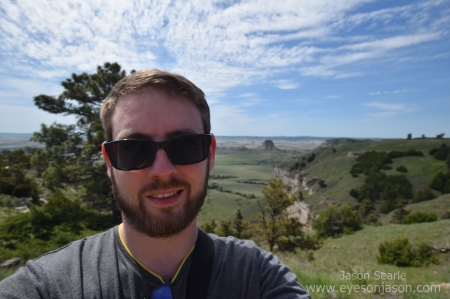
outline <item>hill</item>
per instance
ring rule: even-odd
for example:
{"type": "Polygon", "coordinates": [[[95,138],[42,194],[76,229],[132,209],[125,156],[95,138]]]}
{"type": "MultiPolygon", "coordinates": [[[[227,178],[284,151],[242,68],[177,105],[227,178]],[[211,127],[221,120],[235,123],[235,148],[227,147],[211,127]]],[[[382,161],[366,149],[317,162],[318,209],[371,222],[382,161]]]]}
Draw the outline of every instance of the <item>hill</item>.
{"type": "MultiPolygon", "coordinates": [[[[395,169],[402,165],[406,167],[407,171],[404,175],[411,182],[413,192],[415,193],[428,187],[436,174],[440,171],[446,172],[445,162],[437,160],[428,154],[431,149],[440,147],[443,142],[450,146],[450,141],[446,139],[416,139],[410,140],[391,139],[378,141],[367,141],[345,144],[335,147],[321,147],[309,153],[299,155],[277,164],[274,168],[274,176],[281,178],[291,187],[291,191],[302,191],[305,201],[317,215],[329,205],[346,203],[352,206],[358,205],[357,200],[350,195],[350,190],[364,185],[365,174],[355,177],[350,174],[351,167],[357,163],[355,153],[363,153],[369,151],[384,152],[415,150],[423,152],[423,156],[408,156],[392,159],[393,163],[389,165],[392,169],[381,171],[389,175],[397,175],[402,174],[395,169]]],[[[439,191],[434,193],[439,196],[439,191]]]]}
{"type": "Polygon", "coordinates": [[[337,146],[350,143],[354,143],[368,141],[373,141],[375,140],[365,139],[360,139],[342,138],[333,138],[335,139],[330,139],[325,141],[321,146],[322,147],[330,147],[337,146]]]}

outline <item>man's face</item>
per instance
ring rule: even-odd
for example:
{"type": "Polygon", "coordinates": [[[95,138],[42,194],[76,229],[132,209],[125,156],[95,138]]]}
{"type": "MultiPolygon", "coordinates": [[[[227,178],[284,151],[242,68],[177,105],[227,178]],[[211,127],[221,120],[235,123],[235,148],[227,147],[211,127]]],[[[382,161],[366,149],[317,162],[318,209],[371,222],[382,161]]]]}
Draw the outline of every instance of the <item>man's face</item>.
{"type": "MultiPolygon", "coordinates": [[[[158,150],[154,163],[149,168],[131,171],[123,171],[114,169],[106,156],[108,175],[112,179],[114,193],[125,222],[129,224],[137,230],[151,237],[168,237],[178,234],[192,223],[201,207],[206,195],[208,173],[214,167],[215,149],[215,140],[213,135],[209,156],[206,160],[196,164],[188,165],[175,165],[171,163],[163,149],[158,150]]],[[[186,99],[175,96],[156,90],[151,90],[138,94],[133,94],[125,96],[118,101],[112,119],[112,132],[113,140],[136,138],[163,141],[172,137],[188,134],[204,134],[200,113],[194,105],[186,99]]]]}

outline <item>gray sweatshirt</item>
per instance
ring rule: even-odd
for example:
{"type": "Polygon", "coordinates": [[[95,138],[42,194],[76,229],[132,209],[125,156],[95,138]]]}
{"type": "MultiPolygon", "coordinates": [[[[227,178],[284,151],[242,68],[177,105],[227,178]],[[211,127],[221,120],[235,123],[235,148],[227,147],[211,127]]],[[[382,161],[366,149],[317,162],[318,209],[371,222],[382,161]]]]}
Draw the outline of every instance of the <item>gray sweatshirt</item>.
{"type": "MultiPolygon", "coordinates": [[[[138,264],[127,252],[119,239],[117,226],[105,232],[73,242],[57,250],[47,253],[32,261],[29,261],[13,275],[0,282],[0,298],[110,298],[151,298],[151,292],[163,284],[160,280],[138,264]]],[[[214,241],[214,260],[208,294],[208,298],[298,298],[307,299],[309,295],[297,281],[294,274],[272,254],[256,246],[253,242],[239,240],[233,237],[222,238],[209,234],[214,241]]],[[[185,298],[187,278],[191,262],[190,256],[183,265],[175,280],[171,284],[173,299],[185,298]]]]}

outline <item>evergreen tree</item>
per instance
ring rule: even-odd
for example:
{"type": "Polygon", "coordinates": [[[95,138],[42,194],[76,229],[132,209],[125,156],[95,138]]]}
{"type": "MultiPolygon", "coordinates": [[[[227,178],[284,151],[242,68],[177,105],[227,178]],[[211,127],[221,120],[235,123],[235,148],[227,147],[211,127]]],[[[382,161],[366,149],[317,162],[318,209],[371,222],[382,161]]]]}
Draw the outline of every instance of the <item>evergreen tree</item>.
{"type": "Polygon", "coordinates": [[[450,174],[449,172],[446,176],[443,172],[439,172],[434,178],[430,185],[430,188],[435,190],[440,191],[444,193],[450,193],[450,187],[449,189],[450,181],[450,174]]]}
{"type": "Polygon", "coordinates": [[[104,140],[104,135],[99,115],[101,104],[116,83],[127,75],[117,63],[106,63],[102,66],[98,66],[96,73],[90,74],[85,73],[75,74],[61,83],[65,90],[59,96],[39,95],[34,98],[35,105],[40,109],[54,114],[69,115],[75,116],[77,120],[76,124],[64,125],[55,123],[49,126],[43,124],[40,131],[35,133],[31,140],[45,144],[45,152],[37,151],[32,158],[32,163],[38,170],[38,174],[42,174],[44,185],[50,189],[55,190],[67,186],[71,186],[78,190],[83,187],[87,192],[80,193],[85,195],[80,197],[85,203],[95,208],[103,209],[109,206],[111,201],[111,191],[109,179],[106,174],[106,167],[101,156],[101,145],[104,140]]]}
{"type": "Polygon", "coordinates": [[[215,233],[216,227],[217,229],[217,224],[215,220],[214,220],[210,222],[204,222],[200,227],[207,233],[215,233]]]}
{"type": "Polygon", "coordinates": [[[230,236],[234,235],[231,221],[227,220],[221,220],[219,224],[219,226],[216,230],[216,235],[224,237],[230,236]]]}
{"type": "Polygon", "coordinates": [[[397,224],[401,224],[403,223],[403,219],[410,213],[410,210],[406,210],[405,207],[407,205],[407,201],[402,199],[403,200],[399,200],[396,206],[397,209],[395,210],[394,211],[391,216],[391,223],[397,224]]]}
{"type": "Polygon", "coordinates": [[[319,241],[312,237],[305,235],[302,229],[302,224],[295,219],[288,217],[287,208],[292,205],[298,199],[298,195],[291,196],[285,191],[286,186],[281,179],[271,179],[268,184],[262,191],[266,204],[265,206],[258,200],[261,213],[256,216],[254,227],[256,231],[256,242],[260,239],[266,243],[272,252],[277,245],[278,250],[285,251],[294,251],[297,247],[303,250],[312,249],[318,249],[320,245],[319,241]]]}
{"type": "Polygon", "coordinates": [[[313,227],[316,231],[319,237],[324,237],[322,238],[331,237],[337,237],[343,234],[351,233],[356,231],[362,229],[361,220],[357,210],[354,209],[347,204],[344,204],[339,207],[335,206],[331,206],[326,209],[315,219],[313,223],[313,227]]]}
{"type": "Polygon", "coordinates": [[[27,171],[31,169],[30,154],[21,149],[12,151],[6,149],[0,153],[0,193],[7,194],[16,197],[31,197],[34,204],[39,204],[39,189],[37,184],[33,178],[28,175],[27,171]]]}
{"type": "Polygon", "coordinates": [[[375,212],[375,208],[372,202],[368,199],[364,199],[361,203],[358,209],[358,213],[360,217],[363,224],[373,224],[374,218],[373,220],[373,216],[371,216],[369,215],[374,215],[376,217],[373,213],[375,212]],[[368,218],[370,216],[370,219],[368,218]]]}

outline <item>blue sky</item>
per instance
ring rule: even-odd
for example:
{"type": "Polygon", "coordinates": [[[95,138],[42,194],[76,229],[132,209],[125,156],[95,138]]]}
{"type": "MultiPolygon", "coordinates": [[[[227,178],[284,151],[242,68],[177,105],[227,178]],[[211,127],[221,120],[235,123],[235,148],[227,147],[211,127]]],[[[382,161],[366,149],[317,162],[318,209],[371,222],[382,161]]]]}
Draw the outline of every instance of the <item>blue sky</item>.
{"type": "Polygon", "coordinates": [[[212,111],[212,130],[216,135],[241,136],[292,136],[405,138],[409,132],[415,137],[423,135],[430,137],[443,133],[450,137],[450,0],[391,1],[361,0],[273,0],[233,1],[226,0],[182,1],[155,0],[151,1],[86,1],[0,0],[0,132],[29,133],[39,130],[41,123],[49,124],[53,122],[72,123],[75,119],[48,114],[37,109],[33,104],[33,97],[40,94],[57,95],[63,90],[59,83],[73,73],[92,72],[105,62],[118,62],[125,70],[151,68],[157,68],[180,73],[194,82],[205,92],[212,111]]]}

